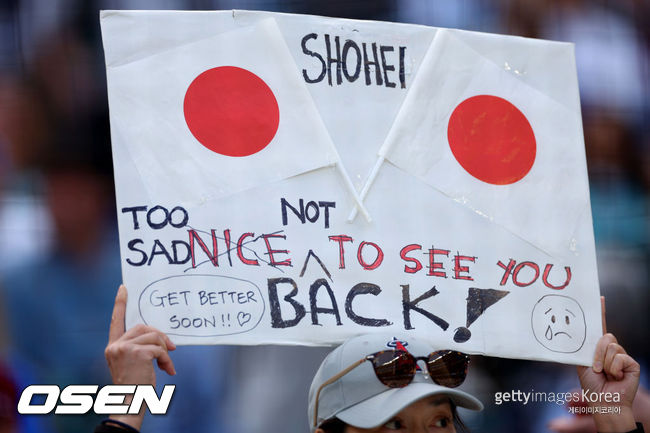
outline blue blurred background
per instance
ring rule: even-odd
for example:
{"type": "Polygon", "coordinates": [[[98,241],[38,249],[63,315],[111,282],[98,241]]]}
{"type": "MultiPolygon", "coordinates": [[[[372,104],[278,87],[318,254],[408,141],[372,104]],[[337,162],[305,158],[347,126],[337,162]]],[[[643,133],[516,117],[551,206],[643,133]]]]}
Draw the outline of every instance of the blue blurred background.
{"type": "MultiPolygon", "coordinates": [[[[254,9],[364,19],[396,21],[575,42],[601,289],[607,298],[608,328],[645,368],[650,358],[649,280],[650,244],[650,113],[649,80],[650,0],[238,0],[1,0],[0,5],[0,432],[91,432],[98,416],[61,416],[19,417],[16,412],[17,393],[30,383],[109,383],[103,355],[113,298],[121,278],[112,178],[105,77],[98,18],[99,9],[254,9]]],[[[327,349],[262,347],[182,347],[175,354],[177,391],[167,417],[147,417],[143,431],[184,432],[307,432],[306,395],[310,379],[327,349]]],[[[465,418],[472,431],[543,432],[551,418],[568,415],[563,405],[535,403],[494,405],[494,392],[509,390],[563,392],[578,386],[573,368],[556,364],[474,357],[467,387],[486,403],[486,411],[465,418]]]]}

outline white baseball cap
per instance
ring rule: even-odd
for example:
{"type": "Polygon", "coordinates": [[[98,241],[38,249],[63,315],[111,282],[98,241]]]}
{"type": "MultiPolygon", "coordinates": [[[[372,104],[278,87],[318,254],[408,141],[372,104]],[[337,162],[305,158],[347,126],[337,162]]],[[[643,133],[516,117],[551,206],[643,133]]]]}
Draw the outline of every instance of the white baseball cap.
{"type": "Polygon", "coordinates": [[[427,373],[418,371],[410,384],[402,388],[391,388],[380,382],[375,373],[371,362],[362,362],[368,355],[383,351],[399,348],[404,348],[415,357],[426,356],[436,351],[430,344],[414,337],[399,338],[391,334],[377,333],[355,337],[348,340],[329,354],[321,364],[312,382],[309,393],[308,417],[312,433],[325,421],[335,417],[350,425],[360,428],[373,428],[383,424],[407,406],[425,397],[436,395],[445,395],[457,406],[478,411],[483,409],[482,403],[472,395],[454,388],[445,387],[434,383],[427,373]],[[359,364],[334,382],[322,387],[324,383],[355,364],[359,364]],[[316,394],[322,386],[317,402],[316,394]],[[315,420],[316,404],[318,404],[317,415],[315,420]]]}

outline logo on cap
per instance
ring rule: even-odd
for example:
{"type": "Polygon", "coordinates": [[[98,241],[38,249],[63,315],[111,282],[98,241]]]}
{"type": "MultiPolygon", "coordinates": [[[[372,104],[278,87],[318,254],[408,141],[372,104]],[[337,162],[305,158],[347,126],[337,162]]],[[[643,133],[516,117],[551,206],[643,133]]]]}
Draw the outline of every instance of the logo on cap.
{"type": "MultiPolygon", "coordinates": [[[[408,342],[398,339],[395,336],[391,341],[387,342],[387,347],[388,347],[407,352],[406,346],[408,346],[408,342]]],[[[416,362],[416,373],[420,372],[421,374],[422,370],[418,364],[416,362]]]]}
{"type": "Polygon", "coordinates": [[[408,346],[408,342],[399,339],[395,337],[393,337],[393,339],[386,344],[387,346],[388,347],[407,352],[406,346],[408,346]]]}

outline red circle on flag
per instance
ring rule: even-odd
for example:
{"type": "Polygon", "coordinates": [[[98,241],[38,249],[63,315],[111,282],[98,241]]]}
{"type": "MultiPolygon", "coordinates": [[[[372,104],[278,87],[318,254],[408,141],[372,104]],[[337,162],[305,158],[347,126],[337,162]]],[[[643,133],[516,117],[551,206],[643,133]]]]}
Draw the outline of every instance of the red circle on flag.
{"type": "Polygon", "coordinates": [[[526,117],[515,105],[500,97],[489,95],[478,95],[465,100],[456,107],[451,115],[448,125],[448,139],[451,150],[458,163],[470,174],[481,181],[496,185],[505,185],[514,183],[522,179],[532,168],[536,155],[536,142],[532,128],[526,117]]]}
{"type": "Polygon", "coordinates": [[[232,66],[223,66],[206,70],[195,78],[187,89],[184,100],[184,117],[191,133],[205,147],[219,154],[236,157],[248,156],[258,152],[266,147],[276,134],[279,123],[279,109],[277,101],[271,89],[261,78],[248,70],[232,66]]]}

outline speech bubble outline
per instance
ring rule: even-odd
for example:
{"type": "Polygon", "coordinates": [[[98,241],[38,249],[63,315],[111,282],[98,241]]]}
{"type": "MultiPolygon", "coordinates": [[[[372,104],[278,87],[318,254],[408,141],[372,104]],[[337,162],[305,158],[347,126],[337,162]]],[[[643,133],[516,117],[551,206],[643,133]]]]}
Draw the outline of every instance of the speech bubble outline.
{"type": "MultiPolygon", "coordinates": [[[[261,310],[259,313],[259,318],[248,329],[232,332],[221,332],[204,335],[199,335],[195,333],[187,332],[182,333],[178,332],[173,332],[163,326],[156,326],[168,335],[178,336],[201,337],[215,337],[240,334],[252,331],[258,326],[264,316],[266,309],[266,304],[263,294],[257,285],[251,281],[224,275],[204,274],[182,274],[180,275],[174,275],[159,279],[148,284],[140,294],[138,301],[138,313],[145,325],[154,326],[145,317],[142,306],[143,302],[143,298],[150,288],[162,282],[174,279],[183,278],[185,282],[189,278],[195,277],[212,278],[219,278],[227,280],[232,280],[250,285],[259,297],[261,304],[261,310]]],[[[240,327],[248,324],[253,317],[252,313],[232,311],[233,315],[233,323],[238,323],[240,327]],[[251,317],[246,321],[239,319],[247,316],[251,317]]],[[[198,294],[198,290],[190,290],[196,295],[198,294]]]]}

